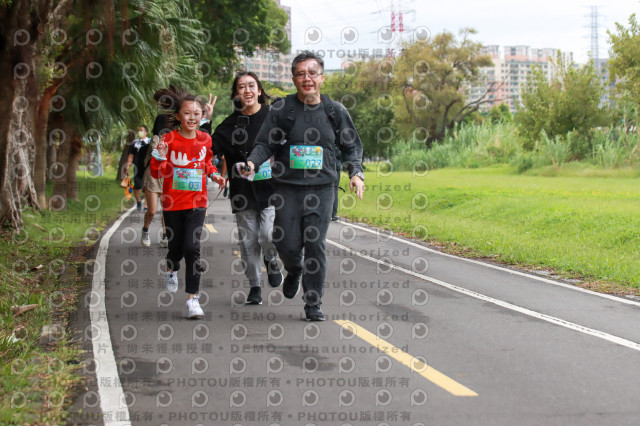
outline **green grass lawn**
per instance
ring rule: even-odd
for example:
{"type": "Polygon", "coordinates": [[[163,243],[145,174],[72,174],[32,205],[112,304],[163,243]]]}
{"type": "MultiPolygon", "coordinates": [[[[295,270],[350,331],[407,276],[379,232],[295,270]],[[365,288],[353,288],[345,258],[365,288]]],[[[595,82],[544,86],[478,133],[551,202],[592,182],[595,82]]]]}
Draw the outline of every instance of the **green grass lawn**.
{"type": "Polygon", "coordinates": [[[365,199],[356,203],[348,196],[342,198],[339,214],[354,220],[385,226],[409,236],[444,245],[446,249],[470,256],[489,257],[501,262],[555,270],[562,275],[578,277],[596,283],[620,285],[635,293],[640,287],[640,179],[627,177],[582,177],[560,176],[553,177],[518,175],[505,166],[477,169],[441,169],[419,176],[409,172],[376,173],[376,167],[368,166],[365,199]]]}
{"type": "Polygon", "coordinates": [[[68,313],[76,309],[77,295],[86,282],[84,277],[74,270],[83,268],[84,258],[72,258],[72,248],[80,244],[89,245],[95,242],[101,230],[118,215],[122,207],[123,191],[115,180],[115,173],[92,178],[81,170],[78,174],[78,201],[69,201],[66,210],[57,212],[27,210],[23,212],[25,227],[20,233],[4,230],[0,234],[0,267],[3,271],[0,283],[0,360],[2,372],[0,379],[0,424],[62,424],[65,406],[70,403],[69,394],[79,379],[74,371],[77,367],[78,350],[67,334],[62,335],[54,334],[61,339],[55,344],[43,348],[38,342],[44,325],[59,322],[66,330],[68,313]],[[15,317],[11,307],[37,303],[38,307],[15,317]],[[66,271],[61,278],[66,263],[66,271]]]}

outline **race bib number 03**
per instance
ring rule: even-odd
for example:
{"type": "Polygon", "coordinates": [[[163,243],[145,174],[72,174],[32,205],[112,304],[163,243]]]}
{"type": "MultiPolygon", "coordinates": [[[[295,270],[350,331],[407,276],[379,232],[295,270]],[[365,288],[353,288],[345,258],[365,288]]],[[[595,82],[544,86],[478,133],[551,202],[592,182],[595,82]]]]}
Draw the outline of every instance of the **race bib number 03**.
{"type": "Polygon", "coordinates": [[[268,160],[261,164],[261,165],[257,171],[256,172],[253,181],[257,181],[271,179],[272,175],[271,162],[268,160]]]}
{"type": "Polygon", "coordinates": [[[319,146],[296,145],[290,147],[290,167],[293,169],[322,169],[323,161],[323,148],[319,146]]]}
{"type": "Polygon", "coordinates": [[[202,169],[194,169],[178,168],[174,168],[173,181],[172,185],[172,189],[178,190],[191,191],[202,191],[202,181],[203,173],[202,169]]]}

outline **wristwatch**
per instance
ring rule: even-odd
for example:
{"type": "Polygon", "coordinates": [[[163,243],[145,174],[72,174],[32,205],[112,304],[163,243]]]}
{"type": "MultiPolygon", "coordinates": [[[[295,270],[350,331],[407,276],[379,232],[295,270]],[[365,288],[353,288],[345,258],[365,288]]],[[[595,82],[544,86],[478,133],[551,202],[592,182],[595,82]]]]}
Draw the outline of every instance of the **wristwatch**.
{"type": "Polygon", "coordinates": [[[355,176],[359,177],[363,182],[365,179],[365,177],[363,173],[361,172],[356,172],[358,173],[354,173],[351,177],[355,176]]]}

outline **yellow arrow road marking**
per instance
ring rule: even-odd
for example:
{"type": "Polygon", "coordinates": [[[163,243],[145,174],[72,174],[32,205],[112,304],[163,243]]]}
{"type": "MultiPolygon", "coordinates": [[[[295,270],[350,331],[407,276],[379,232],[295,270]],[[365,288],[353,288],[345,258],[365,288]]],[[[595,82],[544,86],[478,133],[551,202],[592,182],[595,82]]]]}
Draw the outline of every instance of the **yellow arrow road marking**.
{"type": "Polygon", "coordinates": [[[210,232],[213,233],[217,233],[218,231],[214,228],[212,224],[205,224],[206,229],[210,232]]]}
{"type": "Polygon", "coordinates": [[[456,396],[478,396],[478,394],[431,367],[412,355],[405,352],[375,335],[367,330],[350,321],[336,320],[334,322],[356,335],[364,341],[377,348],[384,353],[448,392],[456,396]]]}

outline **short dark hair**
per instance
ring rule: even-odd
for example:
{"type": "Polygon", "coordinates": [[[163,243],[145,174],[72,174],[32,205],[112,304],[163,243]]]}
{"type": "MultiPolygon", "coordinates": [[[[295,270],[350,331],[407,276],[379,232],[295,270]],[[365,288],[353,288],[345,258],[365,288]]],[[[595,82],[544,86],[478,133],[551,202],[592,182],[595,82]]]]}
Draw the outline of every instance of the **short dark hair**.
{"type": "Polygon", "coordinates": [[[304,50],[293,59],[291,69],[292,75],[295,74],[296,66],[297,68],[298,63],[308,60],[312,59],[317,61],[323,72],[324,70],[324,63],[323,59],[312,51],[304,50]]]}
{"type": "Polygon", "coordinates": [[[138,126],[144,128],[147,133],[148,133],[149,130],[147,126],[145,125],[142,125],[138,126]]]}

